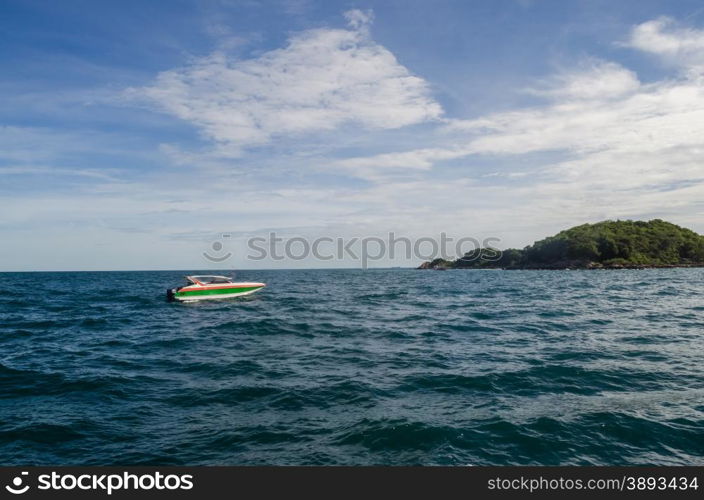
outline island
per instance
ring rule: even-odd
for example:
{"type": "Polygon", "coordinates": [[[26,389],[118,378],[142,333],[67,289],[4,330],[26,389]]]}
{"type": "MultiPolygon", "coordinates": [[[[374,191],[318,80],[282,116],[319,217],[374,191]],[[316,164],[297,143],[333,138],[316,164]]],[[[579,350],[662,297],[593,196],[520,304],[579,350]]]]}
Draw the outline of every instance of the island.
{"type": "Polygon", "coordinates": [[[612,220],[576,226],[536,242],[522,249],[509,249],[501,251],[495,248],[479,248],[454,260],[438,258],[422,264],[417,268],[438,270],[453,269],[632,269],[678,267],[704,267],[704,237],[689,229],[658,219],[648,221],[612,220]]]}

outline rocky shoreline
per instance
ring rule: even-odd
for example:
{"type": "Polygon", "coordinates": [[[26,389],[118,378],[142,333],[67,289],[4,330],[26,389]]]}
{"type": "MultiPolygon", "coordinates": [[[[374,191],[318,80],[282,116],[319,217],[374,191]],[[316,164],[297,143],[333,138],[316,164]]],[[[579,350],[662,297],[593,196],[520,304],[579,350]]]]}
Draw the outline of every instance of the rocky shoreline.
{"type": "Polygon", "coordinates": [[[453,269],[468,270],[486,269],[499,270],[624,270],[628,269],[632,270],[682,268],[700,268],[704,267],[704,263],[693,263],[670,265],[632,265],[612,264],[604,265],[597,262],[564,264],[560,263],[547,265],[505,266],[494,266],[488,265],[472,267],[457,266],[453,265],[448,266],[440,264],[438,265],[433,265],[432,261],[426,261],[416,268],[419,270],[449,270],[453,269]]]}

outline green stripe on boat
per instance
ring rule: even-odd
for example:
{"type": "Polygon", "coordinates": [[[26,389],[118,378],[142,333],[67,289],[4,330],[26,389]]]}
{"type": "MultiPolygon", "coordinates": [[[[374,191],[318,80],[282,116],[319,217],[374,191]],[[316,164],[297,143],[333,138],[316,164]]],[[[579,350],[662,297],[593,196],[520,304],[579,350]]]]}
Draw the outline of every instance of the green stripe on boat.
{"type": "Polygon", "coordinates": [[[244,293],[250,291],[257,290],[263,287],[259,286],[255,286],[253,287],[248,287],[228,288],[205,290],[180,291],[176,292],[175,297],[188,297],[192,296],[213,295],[227,294],[240,293],[244,293]]]}

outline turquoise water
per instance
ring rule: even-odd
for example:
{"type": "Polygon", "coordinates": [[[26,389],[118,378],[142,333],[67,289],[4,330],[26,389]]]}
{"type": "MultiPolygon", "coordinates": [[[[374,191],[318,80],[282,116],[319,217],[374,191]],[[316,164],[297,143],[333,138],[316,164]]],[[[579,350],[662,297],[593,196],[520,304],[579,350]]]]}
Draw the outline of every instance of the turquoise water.
{"type": "Polygon", "coordinates": [[[704,464],[704,269],[597,271],[427,271],[373,270],[254,271],[237,273],[237,279],[264,281],[269,287],[248,298],[185,304],[165,302],[165,288],[182,283],[183,272],[40,273],[0,273],[0,453],[3,465],[114,464],[447,464],[451,465],[562,464],[704,464]]]}

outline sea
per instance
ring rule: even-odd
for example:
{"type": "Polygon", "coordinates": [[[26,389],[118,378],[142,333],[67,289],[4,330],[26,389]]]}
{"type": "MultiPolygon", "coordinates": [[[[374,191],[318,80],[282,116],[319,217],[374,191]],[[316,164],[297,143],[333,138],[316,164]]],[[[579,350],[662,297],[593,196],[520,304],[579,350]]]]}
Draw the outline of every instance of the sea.
{"type": "Polygon", "coordinates": [[[249,297],[188,303],[167,303],[165,288],[184,284],[183,276],[196,271],[0,273],[0,458],[5,465],[704,465],[704,269],[552,271],[349,269],[241,271],[235,279],[266,282],[268,287],[249,297]]]}

